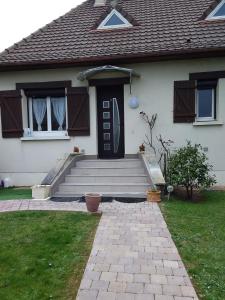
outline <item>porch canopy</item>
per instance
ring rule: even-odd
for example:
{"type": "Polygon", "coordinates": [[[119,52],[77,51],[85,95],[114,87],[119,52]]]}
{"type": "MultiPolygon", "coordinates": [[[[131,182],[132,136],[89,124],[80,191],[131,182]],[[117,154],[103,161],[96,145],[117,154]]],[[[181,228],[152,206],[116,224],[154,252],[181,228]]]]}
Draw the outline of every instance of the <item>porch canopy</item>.
{"type": "Polygon", "coordinates": [[[118,72],[123,73],[130,77],[130,84],[132,81],[132,77],[139,77],[141,76],[132,69],[126,68],[124,68],[110,65],[106,65],[104,66],[97,67],[95,68],[91,68],[86,70],[79,73],[77,78],[81,81],[88,80],[95,75],[104,72],[118,72]]]}

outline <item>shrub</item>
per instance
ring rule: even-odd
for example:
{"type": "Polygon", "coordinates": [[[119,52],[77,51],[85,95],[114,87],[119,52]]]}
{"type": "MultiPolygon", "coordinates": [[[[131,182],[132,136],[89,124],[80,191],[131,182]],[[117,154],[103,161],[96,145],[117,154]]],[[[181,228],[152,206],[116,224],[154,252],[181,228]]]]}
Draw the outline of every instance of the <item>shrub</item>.
{"type": "Polygon", "coordinates": [[[209,174],[212,170],[212,166],[208,163],[208,159],[202,149],[201,145],[198,144],[192,145],[190,141],[188,141],[186,146],[180,148],[176,153],[172,154],[169,160],[168,166],[168,170],[170,181],[170,183],[176,186],[183,186],[186,190],[187,199],[192,200],[193,196],[193,189],[207,188],[211,186],[216,183],[215,176],[209,174]]]}

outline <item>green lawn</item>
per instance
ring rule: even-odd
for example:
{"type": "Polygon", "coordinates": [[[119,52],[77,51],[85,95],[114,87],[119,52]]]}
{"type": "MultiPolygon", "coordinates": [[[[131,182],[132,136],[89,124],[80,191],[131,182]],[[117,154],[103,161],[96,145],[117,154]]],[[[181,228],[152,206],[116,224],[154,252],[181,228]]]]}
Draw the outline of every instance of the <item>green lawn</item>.
{"type": "Polygon", "coordinates": [[[3,188],[5,189],[0,189],[0,200],[7,200],[24,199],[32,199],[32,192],[31,188],[3,188]]]}
{"type": "Polygon", "coordinates": [[[99,217],[82,213],[46,212],[17,212],[0,214],[0,300],[33,300],[56,299],[74,300],[76,295],[85,266],[90,253],[97,225],[99,221],[99,217]]]}
{"type": "Polygon", "coordinates": [[[204,193],[204,201],[197,203],[193,203],[172,199],[169,201],[164,201],[160,206],[165,217],[171,233],[181,255],[183,260],[187,267],[190,275],[199,295],[200,299],[215,300],[225,300],[225,192],[213,192],[204,193]]]}

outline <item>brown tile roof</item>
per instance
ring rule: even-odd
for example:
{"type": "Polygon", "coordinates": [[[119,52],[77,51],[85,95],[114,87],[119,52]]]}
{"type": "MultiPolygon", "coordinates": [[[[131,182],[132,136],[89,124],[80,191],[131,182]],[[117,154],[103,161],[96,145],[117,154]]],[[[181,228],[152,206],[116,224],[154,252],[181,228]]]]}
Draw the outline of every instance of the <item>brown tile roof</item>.
{"type": "Polygon", "coordinates": [[[52,64],[64,65],[69,64],[80,64],[102,62],[125,61],[125,58],[156,57],[160,58],[187,53],[211,53],[220,52],[220,55],[225,55],[225,21],[206,21],[203,17],[215,7],[215,3],[220,2],[216,0],[118,0],[117,8],[134,26],[130,28],[109,30],[96,30],[97,26],[103,19],[111,9],[110,0],[105,7],[93,7],[94,0],[88,0],[65,15],[59,18],[7,50],[0,55],[0,70],[8,69],[11,65],[12,69],[18,66],[46,67],[52,64]]]}

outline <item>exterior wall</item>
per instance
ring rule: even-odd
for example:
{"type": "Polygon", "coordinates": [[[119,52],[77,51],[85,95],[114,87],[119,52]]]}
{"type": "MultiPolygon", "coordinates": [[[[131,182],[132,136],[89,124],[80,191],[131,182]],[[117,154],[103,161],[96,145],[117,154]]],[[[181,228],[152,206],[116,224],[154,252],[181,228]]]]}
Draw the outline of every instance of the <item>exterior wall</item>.
{"type": "MultiPolygon", "coordinates": [[[[189,79],[189,73],[198,72],[225,70],[225,58],[218,58],[216,59],[209,59],[178,61],[161,62],[130,65],[126,67],[132,68],[141,75],[141,78],[134,78],[132,85],[132,95],[130,95],[130,89],[129,85],[124,85],[125,97],[125,150],[126,154],[132,154],[137,153],[139,145],[143,142],[144,136],[147,131],[147,127],[141,119],[139,113],[142,110],[150,114],[157,113],[158,117],[154,131],[155,136],[161,134],[164,138],[171,139],[175,142],[174,146],[178,147],[184,144],[186,140],[201,143],[203,147],[208,147],[208,154],[210,161],[214,166],[214,170],[219,184],[225,184],[225,161],[224,157],[225,139],[225,125],[197,126],[190,124],[173,124],[173,88],[175,80],[185,80],[189,79]],[[128,100],[133,96],[137,96],[141,104],[138,109],[131,109],[128,105],[128,100]]],[[[46,174],[55,164],[58,159],[62,158],[65,154],[72,151],[74,146],[78,146],[82,149],[84,149],[86,154],[97,155],[96,91],[94,87],[90,87],[90,109],[91,131],[90,137],[73,137],[69,140],[27,141],[22,141],[19,139],[3,139],[0,137],[0,178],[10,177],[15,185],[27,185],[38,184],[46,174]]],[[[78,86],[87,85],[87,82],[80,82],[76,79],[78,72],[82,69],[74,68],[69,69],[0,73],[0,90],[6,90],[15,89],[15,84],[21,82],[38,82],[64,80],[72,80],[72,86],[78,86]]],[[[218,121],[225,122],[225,79],[220,79],[218,87],[218,121]]],[[[26,106],[24,105],[24,114],[26,110],[26,106]]],[[[109,73],[106,77],[110,77],[109,73]]]]}

